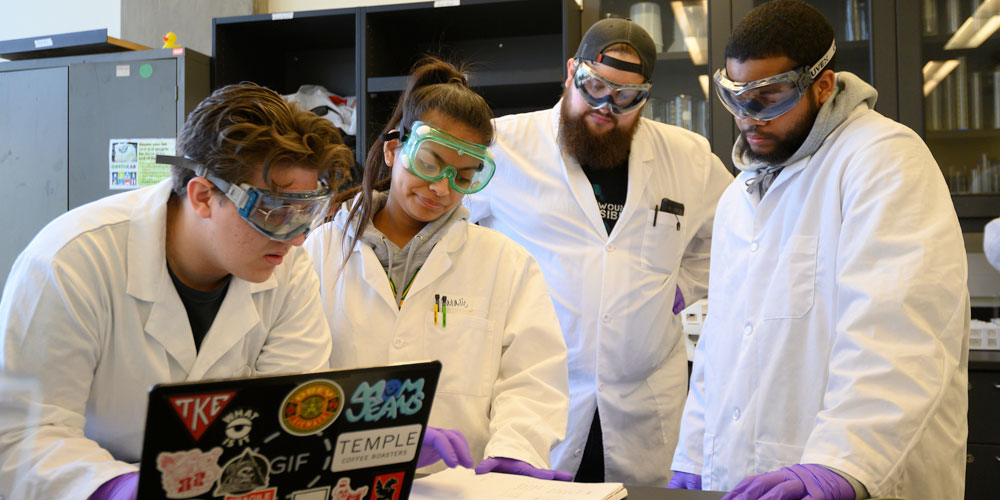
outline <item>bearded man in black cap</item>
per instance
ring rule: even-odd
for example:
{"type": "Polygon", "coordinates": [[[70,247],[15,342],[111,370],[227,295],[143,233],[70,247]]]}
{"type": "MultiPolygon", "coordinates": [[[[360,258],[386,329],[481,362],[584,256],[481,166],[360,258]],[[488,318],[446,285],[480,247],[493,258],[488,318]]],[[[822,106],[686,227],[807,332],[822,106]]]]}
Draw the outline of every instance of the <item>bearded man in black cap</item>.
{"type": "Polygon", "coordinates": [[[490,188],[465,198],[472,220],[500,231],[526,247],[542,267],[567,343],[571,402],[566,439],[552,451],[553,468],[576,473],[577,481],[610,481],[663,486],[669,482],[669,458],[675,448],[687,382],[686,351],[678,312],[706,294],[713,212],[720,195],[732,179],[703,136],[640,117],[652,84],[656,51],[650,35],[628,19],[602,19],[586,32],[574,58],[568,60],[564,95],[552,109],[497,118],[493,152],[498,167],[490,188]]]}

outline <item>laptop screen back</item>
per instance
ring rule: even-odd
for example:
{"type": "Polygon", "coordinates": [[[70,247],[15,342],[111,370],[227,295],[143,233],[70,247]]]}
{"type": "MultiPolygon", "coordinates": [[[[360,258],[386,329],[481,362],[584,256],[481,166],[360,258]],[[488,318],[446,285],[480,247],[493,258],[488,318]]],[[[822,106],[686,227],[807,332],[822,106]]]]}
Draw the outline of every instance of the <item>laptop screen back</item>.
{"type": "Polygon", "coordinates": [[[138,498],[146,499],[303,500],[401,500],[408,496],[441,365],[433,362],[283,376],[163,385],[156,385],[150,394],[142,457],[138,498]]]}

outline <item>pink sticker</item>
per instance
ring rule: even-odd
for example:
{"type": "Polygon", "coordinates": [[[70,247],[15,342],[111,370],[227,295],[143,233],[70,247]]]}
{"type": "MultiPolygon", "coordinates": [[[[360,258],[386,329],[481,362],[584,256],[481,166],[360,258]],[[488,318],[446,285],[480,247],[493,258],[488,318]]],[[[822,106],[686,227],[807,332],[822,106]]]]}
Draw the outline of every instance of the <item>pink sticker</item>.
{"type": "Polygon", "coordinates": [[[226,496],[224,500],[274,500],[276,497],[277,488],[271,488],[263,490],[257,491],[238,496],[226,496]]]}
{"type": "Polygon", "coordinates": [[[366,495],[369,489],[369,486],[364,486],[356,490],[353,490],[350,485],[350,478],[344,477],[339,479],[332,491],[331,500],[362,500],[366,495]]]}
{"type": "Polygon", "coordinates": [[[199,449],[177,452],[162,452],[157,457],[157,469],[162,473],[161,478],[162,485],[168,498],[188,498],[209,492],[222,471],[217,462],[224,450],[220,447],[216,447],[206,453],[199,449]]]}

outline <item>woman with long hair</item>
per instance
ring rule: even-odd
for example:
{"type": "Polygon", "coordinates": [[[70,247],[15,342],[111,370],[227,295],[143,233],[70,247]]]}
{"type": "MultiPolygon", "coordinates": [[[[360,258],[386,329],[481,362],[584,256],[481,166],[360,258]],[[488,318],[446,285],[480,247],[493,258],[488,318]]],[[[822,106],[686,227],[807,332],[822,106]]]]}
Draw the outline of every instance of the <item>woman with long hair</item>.
{"type": "Polygon", "coordinates": [[[416,65],[383,133],[370,149],[362,183],[354,198],[342,206],[332,221],[316,229],[304,245],[312,255],[321,284],[321,295],[333,337],[332,366],[348,367],[437,359],[444,364],[419,464],[424,467],[444,457],[446,466],[476,466],[477,473],[494,471],[568,480],[569,473],[548,470],[550,449],[564,436],[568,407],[566,349],[546,285],[536,262],[523,248],[499,233],[467,222],[468,210],[461,205],[462,196],[485,188],[496,168],[487,147],[493,141],[492,114],[484,99],[469,88],[465,74],[449,63],[429,57],[416,65]]]}

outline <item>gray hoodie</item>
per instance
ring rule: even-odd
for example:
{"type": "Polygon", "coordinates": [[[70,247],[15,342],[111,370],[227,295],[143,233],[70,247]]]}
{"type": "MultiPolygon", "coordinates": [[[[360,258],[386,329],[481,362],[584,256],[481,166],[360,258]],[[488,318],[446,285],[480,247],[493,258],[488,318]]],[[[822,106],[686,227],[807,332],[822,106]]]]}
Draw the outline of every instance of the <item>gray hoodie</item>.
{"type": "Polygon", "coordinates": [[[752,193],[759,185],[761,198],[783,168],[815,153],[829,134],[841,124],[858,104],[865,102],[870,110],[874,108],[878,92],[871,86],[852,73],[839,71],[836,75],[835,86],[831,95],[821,107],[809,135],[795,153],[780,165],[773,165],[763,162],[751,161],[745,138],[741,135],[734,146],[732,154],[734,165],[741,170],[758,172],[757,176],[747,181],[748,191],[752,193]]]}
{"type": "MultiPolygon", "coordinates": [[[[359,241],[373,249],[392,284],[397,305],[401,305],[402,300],[409,285],[425,262],[436,243],[442,239],[452,225],[468,219],[469,211],[463,205],[459,205],[427,224],[402,248],[398,247],[369,221],[359,241]]],[[[351,224],[350,230],[346,228],[349,206],[345,203],[338,212],[333,223],[352,238],[358,224],[351,224]]],[[[388,199],[388,192],[373,192],[372,213],[376,213],[384,207],[388,199]]]]}

